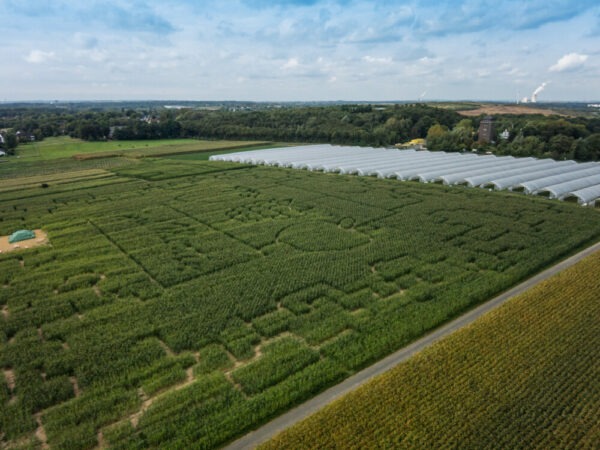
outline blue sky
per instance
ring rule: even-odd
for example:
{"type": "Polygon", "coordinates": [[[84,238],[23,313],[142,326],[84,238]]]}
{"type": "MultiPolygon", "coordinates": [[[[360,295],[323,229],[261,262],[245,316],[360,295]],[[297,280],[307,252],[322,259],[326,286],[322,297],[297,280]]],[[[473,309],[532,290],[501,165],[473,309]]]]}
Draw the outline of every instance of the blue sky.
{"type": "Polygon", "coordinates": [[[120,0],[0,0],[0,101],[29,100],[105,100],[142,99],[293,101],[332,100],[455,100],[459,99],[510,100],[527,96],[545,82],[537,101],[600,101],[600,2],[585,0],[463,0],[443,1],[263,0],[164,0],[158,1],[120,0]]]}

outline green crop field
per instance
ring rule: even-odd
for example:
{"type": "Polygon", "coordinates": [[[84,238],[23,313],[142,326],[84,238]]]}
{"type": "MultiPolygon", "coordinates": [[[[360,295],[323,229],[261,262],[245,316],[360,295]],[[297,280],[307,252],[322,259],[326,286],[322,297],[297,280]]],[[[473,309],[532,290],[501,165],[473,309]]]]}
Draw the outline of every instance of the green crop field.
{"type": "Polygon", "coordinates": [[[268,143],[262,142],[240,141],[203,141],[192,139],[174,139],[127,141],[106,141],[92,142],[66,137],[52,137],[39,142],[28,143],[17,148],[16,159],[11,157],[11,162],[25,162],[50,160],[73,157],[81,159],[104,158],[111,156],[123,156],[132,157],[157,156],[211,151],[222,149],[238,149],[253,146],[266,147],[268,143]]]}
{"type": "Polygon", "coordinates": [[[515,299],[355,391],[261,446],[262,449],[446,448],[493,449],[523,448],[534,449],[597,449],[600,442],[600,335],[597,328],[600,315],[600,253],[597,253],[515,299]]]}
{"type": "Polygon", "coordinates": [[[63,160],[22,166],[23,186],[18,190],[15,170],[0,168],[0,179],[6,169],[11,188],[0,192],[0,236],[22,228],[45,229],[51,245],[0,255],[0,425],[2,445],[35,445],[38,439],[57,449],[86,449],[99,444],[116,448],[212,448],[220,445],[422,335],[426,331],[600,237],[600,218],[595,210],[537,198],[479,190],[215,162],[144,159],[111,158],[88,161],[63,160]]]}
{"type": "MultiPolygon", "coordinates": [[[[196,151],[192,151],[184,153],[174,154],[168,154],[160,155],[172,159],[177,160],[198,161],[209,161],[210,156],[231,153],[235,153],[241,151],[239,148],[232,148],[221,150],[211,148],[210,150],[196,151]]],[[[255,150],[273,148],[279,148],[292,145],[288,143],[277,143],[255,143],[254,145],[248,146],[248,142],[241,150],[255,150]]]]}

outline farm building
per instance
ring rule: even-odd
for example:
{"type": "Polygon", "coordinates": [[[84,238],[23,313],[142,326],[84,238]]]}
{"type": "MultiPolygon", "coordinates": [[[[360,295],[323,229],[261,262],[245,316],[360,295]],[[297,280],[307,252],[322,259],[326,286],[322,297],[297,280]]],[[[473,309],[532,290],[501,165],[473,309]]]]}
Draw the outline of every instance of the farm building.
{"type": "Polygon", "coordinates": [[[479,127],[478,134],[478,138],[480,142],[494,142],[495,126],[494,119],[492,116],[488,116],[481,120],[479,127]]]}
{"type": "Polygon", "coordinates": [[[373,148],[324,145],[303,146],[241,152],[211,156],[212,161],[227,161],[329,172],[405,180],[417,180],[425,183],[440,182],[449,185],[463,184],[472,187],[515,190],[534,195],[541,194],[560,200],[575,198],[579,204],[593,206],[600,197],[600,162],[578,163],[574,161],[556,161],[548,159],[520,158],[509,156],[481,155],[469,153],[455,153],[373,148]]]}

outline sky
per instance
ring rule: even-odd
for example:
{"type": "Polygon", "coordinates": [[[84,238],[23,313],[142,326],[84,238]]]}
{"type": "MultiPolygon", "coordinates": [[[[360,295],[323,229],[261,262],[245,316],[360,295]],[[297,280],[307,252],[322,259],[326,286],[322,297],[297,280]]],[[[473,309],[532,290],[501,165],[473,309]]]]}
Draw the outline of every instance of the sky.
{"type": "Polygon", "coordinates": [[[600,2],[596,0],[467,0],[360,1],[346,0],[75,0],[0,0],[0,101],[73,100],[148,100],[346,101],[487,100],[513,101],[530,95],[545,82],[537,101],[600,101],[600,2]]]}

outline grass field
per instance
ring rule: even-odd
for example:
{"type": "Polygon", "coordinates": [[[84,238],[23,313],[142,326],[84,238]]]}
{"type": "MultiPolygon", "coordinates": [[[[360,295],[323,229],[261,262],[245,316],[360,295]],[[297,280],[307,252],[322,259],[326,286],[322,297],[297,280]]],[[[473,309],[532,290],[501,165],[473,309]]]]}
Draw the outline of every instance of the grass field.
{"type": "Polygon", "coordinates": [[[480,108],[481,104],[477,102],[427,102],[428,106],[456,111],[464,111],[475,110],[480,108]]]}
{"type": "Polygon", "coordinates": [[[101,158],[113,156],[123,156],[137,158],[147,156],[156,156],[194,152],[200,152],[223,149],[237,149],[245,147],[262,146],[269,143],[242,141],[203,141],[192,139],[173,139],[130,141],[110,141],[92,142],[66,137],[47,138],[40,142],[34,142],[19,146],[16,153],[17,158],[11,158],[11,162],[24,162],[42,160],[49,160],[74,157],[81,159],[101,158]]]}
{"type": "Polygon", "coordinates": [[[27,179],[35,176],[48,177],[59,179],[66,173],[100,169],[105,171],[119,167],[135,164],[138,161],[130,158],[117,157],[113,157],[98,159],[93,159],[82,161],[71,158],[64,159],[36,160],[30,160],[28,161],[12,158],[0,165],[0,180],[3,185],[5,181],[11,179],[27,179]]]}
{"type": "Polygon", "coordinates": [[[15,157],[10,157],[0,165],[0,180],[4,180],[0,189],[4,187],[11,189],[13,184],[18,187],[20,183],[27,184],[37,177],[41,180],[60,180],[66,172],[79,172],[87,170],[100,170],[104,171],[134,164],[144,157],[163,157],[186,160],[208,160],[211,155],[286,145],[273,143],[248,141],[203,141],[187,139],[136,141],[122,141],[88,142],[68,137],[48,138],[43,141],[19,146],[15,157]],[[16,179],[10,182],[5,180],[16,179]]]}
{"type": "MultiPolygon", "coordinates": [[[[166,155],[164,156],[170,159],[178,160],[197,161],[209,161],[210,156],[231,153],[235,153],[240,151],[237,147],[232,149],[220,150],[206,150],[198,152],[192,152],[180,154],[166,155]]],[[[273,148],[280,148],[291,144],[281,143],[270,143],[268,144],[245,147],[244,150],[255,150],[273,148]]]]}
{"type": "MultiPolygon", "coordinates": [[[[109,444],[115,448],[214,448],[422,335],[426,331],[600,237],[598,211],[519,195],[385,180],[213,162],[146,158],[101,169],[111,176],[97,172],[45,179],[33,163],[23,167],[36,179],[23,178],[23,189],[0,192],[0,236],[21,228],[44,228],[51,244],[47,247],[0,255],[0,443],[36,442],[36,435],[53,448],[80,449],[109,444]]],[[[88,161],[61,160],[70,171],[92,169],[88,161]]],[[[11,188],[19,185],[12,172],[11,188]]]]}
{"type": "Polygon", "coordinates": [[[600,252],[547,281],[383,375],[261,446],[261,450],[280,449],[437,448],[466,448],[595,449],[600,441],[600,335],[597,330],[600,313],[600,252]]]}

